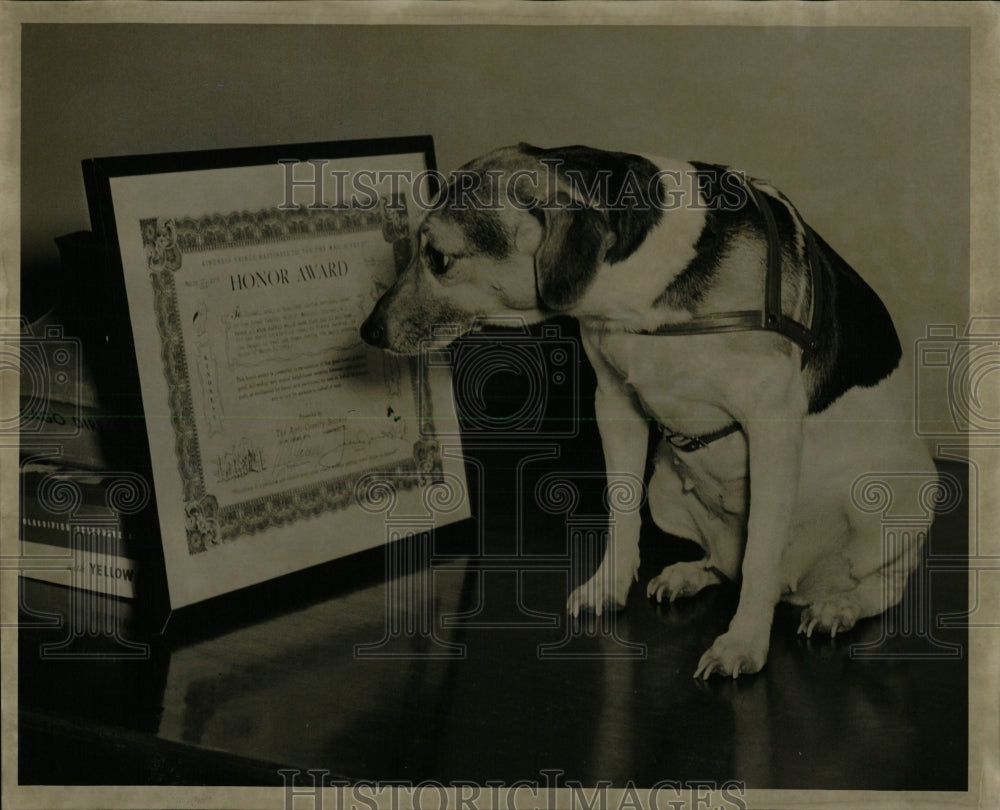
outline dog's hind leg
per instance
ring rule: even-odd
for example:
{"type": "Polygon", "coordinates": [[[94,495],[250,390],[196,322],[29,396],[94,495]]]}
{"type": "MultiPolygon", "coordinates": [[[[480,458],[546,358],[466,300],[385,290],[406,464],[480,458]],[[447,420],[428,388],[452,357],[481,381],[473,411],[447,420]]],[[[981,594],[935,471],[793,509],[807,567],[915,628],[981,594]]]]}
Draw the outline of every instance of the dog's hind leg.
{"type": "Polygon", "coordinates": [[[651,578],[647,586],[647,597],[661,603],[666,597],[671,603],[680,597],[693,596],[706,587],[719,584],[724,577],[734,579],[738,575],[742,544],[741,532],[725,520],[711,513],[692,491],[684,485],[682,478],[672,466],[673,454],[668,448],[662,447],[657,455],[654,471],[648,486],[648,499],[651,516],[658,527],[666,533],[697,542],[707,553],[701,560],[680,562],[665,567],[660,574],[651,578]]]}
{"type": "MultiPolygon", "coordinates": [[[[884,563],[876,570],[853,577],[852,587],[839,590],[823,577],[824,566],[820,566],[803,581],[800,592],[807,603],[802,611],[798,632],[811,637],[814,631],[829,633],[832,637],[852,629],[858,620],[884,612],[901,601],[909,576],[918,565],[924,542],[924,533],[914,533],[904,538],[895,538],[899,541],[894,547],[884,546],[884,563]]],[[[854,566],[842,555],[840,561],[841,566],[850,569],[854,566]]]]}
{"type": "Polygon", "coordinates": [[[680,562],[664,567],[660,574],[651,578],[647,586],[647,597],[661,603],[665,596],[672,604],[677,598],[693,596],[707,587],[719,584],[723,580],[707,556],[704,560],[680,562]]]}

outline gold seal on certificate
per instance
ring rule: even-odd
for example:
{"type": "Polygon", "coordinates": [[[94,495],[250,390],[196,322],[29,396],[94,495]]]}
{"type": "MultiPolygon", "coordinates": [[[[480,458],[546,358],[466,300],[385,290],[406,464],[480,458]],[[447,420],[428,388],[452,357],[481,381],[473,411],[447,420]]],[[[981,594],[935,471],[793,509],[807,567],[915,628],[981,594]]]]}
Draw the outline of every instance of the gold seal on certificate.
{"type": "Polygon", "coordinates": [[[373,506],[385,486],[392,487],[394,516],[411,515],[419,528],[469,516],[460,451],[440,441],[458,442],[448,370],[371,349],[362,342],[357,329],[374,303],[410,260],[412,233],[435,190],[436,176],[429,137],[90,161],[86,167],[92,214],[100,215],[108,245],[117,243],[136,351],[171,606],[175,608],[387,541],[387,511],[373,506]],[[449,498],[426,498],[426,489],[444,484],[454,490],[449,498]]]}

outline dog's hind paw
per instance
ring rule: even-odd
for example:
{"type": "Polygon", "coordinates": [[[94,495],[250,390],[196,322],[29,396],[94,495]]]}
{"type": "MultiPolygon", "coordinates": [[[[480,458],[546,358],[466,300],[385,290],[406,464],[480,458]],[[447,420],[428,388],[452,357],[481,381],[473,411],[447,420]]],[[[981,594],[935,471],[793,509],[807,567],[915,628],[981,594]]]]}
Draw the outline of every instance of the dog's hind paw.
{"type": "Polygon", "coordinates": [[[650,579],[647,588],[647,597],[661,603],[665,595],[672,604],[678,597],[691,597],[706,587],[720,583],[720,577],[715,571],[705,567],[704,560],[693,562],[681,562],[665,567],[660,574],[650,579]]]}
{"type": "Polygon", "coordinates": [[[766,662],[769,640],[765,634],[763,642],[746,637],[730,630],[717,638],[710,649],[704,653],[693,676],[707,680],[712,674],[718,674],[736,679],[742,674],[752,674],[761,670],[766,662]]]}
{"type": "Polygon", "coordinates": [[[800,624],[797,632],[811,638],[814,631],[828,632],[833,639],[839,632],[847,632],[853,628],[861,612],[861,607],[853,597],[848,594],[838,594],[812,604],[805,607],[801,614],[800,624]]]}

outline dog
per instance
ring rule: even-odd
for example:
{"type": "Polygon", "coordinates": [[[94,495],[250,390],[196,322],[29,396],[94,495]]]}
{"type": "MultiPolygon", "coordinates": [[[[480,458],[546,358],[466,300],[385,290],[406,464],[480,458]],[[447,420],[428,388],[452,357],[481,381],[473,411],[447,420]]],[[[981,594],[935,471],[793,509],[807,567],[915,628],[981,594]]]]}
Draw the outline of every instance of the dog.
{"type": "MultiPolygon", "coordinates": [[[[756,673],[766,664],[775,605],[782,600],[802,607],[799,633],[836,635],[898,603],[921,552],[923,532],[884,548],[881,515],[859,510],[851,502],[852,485],[865,473],[889,470],[935,477],[933,460],[910,426],[906,387],[899,384],[901,348],[892,320],[879,297],[771,185],[722,167],[573,146],[548,150],[523,144],[496,150],[460,168],[423,221],[412,261],[363,322],[360,335],[367,343],[404,356],[443,344],[489,320],[538,322],[559,313],[578,320],[583,348],[596,374],[595,409],[609,484],[645,475],[651,421],[662,433],[647,485],[649,511],[658,528],[701,545],[704,559],[670,565],[648,582],[647,595],[658,602],[690,596],[725,579],[741,583],[738,605],[730,624],[698,661],[695,678],[756,673]],[[447,338],[434,329],[447,324],[447,338]]],[[[569,613],[621,609],[638,571],[640,515],[610,510],[615,530],[595,575],[568,595],[569,613]]]]}

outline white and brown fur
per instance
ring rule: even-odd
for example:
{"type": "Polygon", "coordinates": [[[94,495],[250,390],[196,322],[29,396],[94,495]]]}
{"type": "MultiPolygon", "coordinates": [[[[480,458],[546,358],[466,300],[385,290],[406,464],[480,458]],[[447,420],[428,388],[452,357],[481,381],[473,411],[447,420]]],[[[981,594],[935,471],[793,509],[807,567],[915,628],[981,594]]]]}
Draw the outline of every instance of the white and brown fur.
{"type": "MultiPolygon", "coordinates": [[[[897,385],[900,345],[890,318],[876,294],[815,234],[813,263],[824,276],[827,304],[812,300],[805,225],[791,203],[765,183],[756,184],[774,212],[781,244],[784,313],[808,326],[817,306],[819,343],[806,351],[783,335],[764,330],[681,335],[637,334],[705,315],[762,306],[768,231],[753,201],[739,207],[719,168],[579,147],[545,150],[523,145],[496,150],[462,168],[483,181],[478,196],[501,205],[456,207],[454,186],[421,225],[418,254],[361,327],[366,341],[402,355],[415,353],[442,324],[461,335],[478,321],[515,316],[535,323],[557,312],[575,317],[597,379],[595,406],[609,480],[643,476],[651,419],[682,435],[703,437],[736,421],[740,430],[691,453],[677,450],[664,440],[656,454],[647,493],[652,517],[662,530],[701,544],[705,558],[671,565],[649,581],[646,593],[657,601],[692,595],[724,578],[741,582],[739,604],[730,626],[700,659],[695,677],[758,672],[766,662],[773,612],[779,599],[803,607],[800,631],[838,633],[898,602],[919,554],[919,539],[889,559],[883,550],[881,516],[860,511],[851,504],[851,485],[865,472],[904,471],[934,475],[934,464],[910,427],[905,387],[897,385]],[[626,177],[645,179],[669,169],[682,183],[657,196],[685,202],[665,207],[630,191],[623,206],[612,206],[626,177]],[[612,178],[606,186],[590,182],[600,171],[612,178]]],[[[616,531],[596,574],[568,596],[571,614],[621,608],[639,568],[639,515],[611,511],[616,531]]]]}

